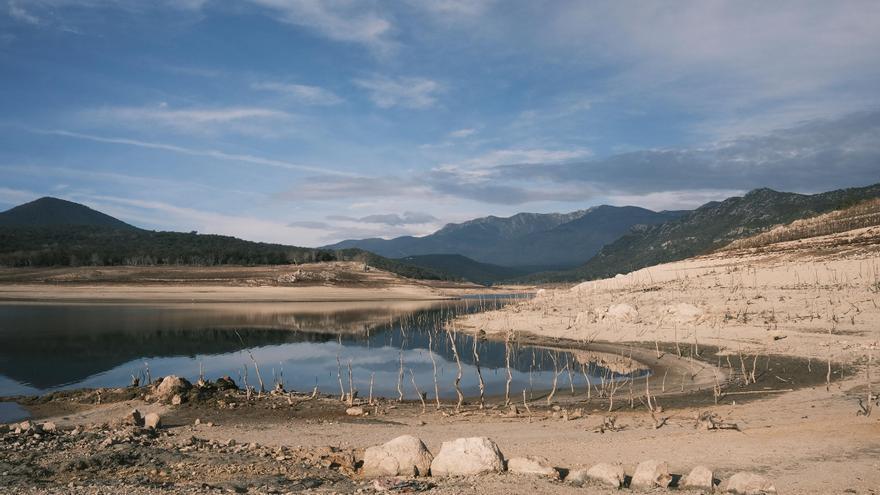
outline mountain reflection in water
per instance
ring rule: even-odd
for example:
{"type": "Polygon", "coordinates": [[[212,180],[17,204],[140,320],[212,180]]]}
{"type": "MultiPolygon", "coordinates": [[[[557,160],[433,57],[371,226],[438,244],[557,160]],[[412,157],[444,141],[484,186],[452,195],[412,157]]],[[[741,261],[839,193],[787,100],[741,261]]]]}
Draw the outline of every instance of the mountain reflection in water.
{"type": "MultiPolygon", "coordinates": [[[[126,386],[134,376],[178,374],[195,381],[201,368],[210,380],[226,374],[240,382],[246,369],[252,385],[256,382],[248,351],[256,358],[268,388],[273,378],[284,382],[287,389],[306,391],[317,385],[326,393],[338,392],[338,361],[347,386],[348,367],[350,362],[356,388],[366,393],[372,376],[374,395],[396,396],[401,356],[408,377],[411,369],[420,388],[433,396],[434,365],[428,348],[433,349],[441,398],[455,397],[453,383],[457,370],[449,337],[441,329],[445,321],[459,313],[490,309],[506,302],[503,298],[423,302],[377,302],[191,305],[82,305],[0,304],[0,395],[35,394],[62,388],[126,386]]],[[[548,389],[558,369],[560,390],[585,386],[583,371],[597,380],[632,372],[640,375],[647,371],[631,364],[619,365],[620,356],[591,357],[582,351],[573,354],[552,349],[511,346],[512,391],[548,389]]],[[[479,341],[477,348],[488,395],[503,393],[506,378],[504,342],[479,341]]],[[[463,366],[462,388],[467,395],[476,395],[478,387],[472,336],[458,332],[454,337],[463,366]]],[[[408,378],[404,383],[407,398],[417,398],[408,378]]]]}

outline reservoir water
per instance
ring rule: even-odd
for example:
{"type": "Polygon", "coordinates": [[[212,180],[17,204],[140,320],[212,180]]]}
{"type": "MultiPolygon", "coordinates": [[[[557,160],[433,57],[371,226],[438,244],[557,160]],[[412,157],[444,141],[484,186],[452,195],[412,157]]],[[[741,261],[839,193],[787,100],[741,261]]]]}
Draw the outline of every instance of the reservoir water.
{"type": "Polygon", "coordinates": [[[459,313],[492,309],[509,301],[504,298],[470,298],[457,301],[160,305],[80,304],[0,304],[0,396],[31,395],[69,388],[128,386],[136,376],[141,382],[174,373],[194,381],[202,374],[212,380],[224,375],[257,387],[255,360],[268,390],[279,380],[287,390],[309,392],[317,385],[322,393],[339,393],[339,378],[348,389],[349,364],[354,387],[365,397],[373,380],[373,395],[398,398],[398,382],[403,368],[402,390],[406,399],[418,399],[412,381],[432,400],[435,374],[442,399],[455,398],[454,382],[461,362],[461,388],[466,396],[478,395],[478,367],[484,379],[486,395],[503,395],[509,360],[511,372],[511,394],[521,397],[524,389],[530,396],[551,388],[555,376],[561,393],[569,393],[572,387],[582,394],[587,380],[595,382],[643,375],[649,371],[630,366],[609,366],[610,360],[590,353],[478,340],[475,347],[472,334],[462,331],[446,334],[443,324],[459,313]]]}

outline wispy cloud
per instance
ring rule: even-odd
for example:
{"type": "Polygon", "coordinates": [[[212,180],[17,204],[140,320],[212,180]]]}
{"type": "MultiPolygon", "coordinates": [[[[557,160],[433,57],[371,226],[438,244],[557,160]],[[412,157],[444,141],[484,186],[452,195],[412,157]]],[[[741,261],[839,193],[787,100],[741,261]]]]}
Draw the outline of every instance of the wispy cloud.
{"type": "Polygon", "coordinates": [[[229,153],[217,150],[191,148],[164,143],[144,141],[126,138],[108,137],[63,130],[26,129],[30,132],[47,135],[52,135],[103,143],[123,145],[166,151],[192,156],[199,156],[237,162],[241,162],[278,168],[325,174],[329,176],[354,176],[355,174],[334,170],[330,168],[308,165],[244,154],[229,153]]]}
{"type": "Polygon", "coordinates": [[[437,218],[427,213],[406,211],[402,214],[393,213],[387,214],[376,214],[364,216],[359,218],[355,217],[334,215],[326,217],[329,220],[337,220],[373,224],[378,224],[394,226],[415,225],[433,223],[438,222],[437,218]]]}
{"type": "Polygon", "coordinates": [[[304,27],[332,40],[362,44],[380,55],[386,55],[394,51],[396,45],[390,38],[392,25],[389,20],[370,9],[368,2],[355,2],[343,0],[249,0],[253,3],[268,9],[276,14],[278,21],[304,27]]]}
{"type": "Polygon", "coordinates": [[[443,86],[436,81],[430,79],[418,77],[407,77],[393,78],[378,75],[368,78],[354,80],[356,85],[366,90],[371,101],[380,108],[400,107],[414,109],[424,109],[432,107],[436,104],[438,94],[443,91],[443,86]]]}
{"type": "Polygon", "coordinates": [[[0,204],[8,206],[15,206],[25,202],[34,200],[41,196],[39,193],[26,190],[4,187],[0,187],[0,204]]]}
{"type": "Polygon", "coordinates": [[[456,130],[449,133],[448,136],[455,139],[460,139],[469,137],[477,133],[477,129],[473,128],[464,128],[456,130]]]}
{"type": "Polygon", "coordinates": [[[311,230],[289,226],[287,223],[247,216],[231,215],[185,207],[166,202],[105,195],[81,194],[72,196],[72,199],[84,202],[92,207],[127,220],[151,220],[151,224],[155,224],[155,218],[163,218],[163,227],[181,231],[196,230],[200,232],[230,235],[249,240],[272,242],[302,246],[320,244],[324,239],[311,230]]]}
{"type": "Polygon", "coordinates": [[[237,106],[216,108],[173,108],[164,103],[155,106],[141,107],[105,107],[83,111],[79,115],[86,121],[100,123],[111,122],[137,128],[160,126],[180,132],[196,134],[227,133],[236,133],[262,136],[275,135],[278,131],[278,126],[285,123],[290,124],[292,115],[278,110],[255,107],[241,107],[237,106]]]}
{"type": "MultiPolygon", "coordinates": [[[[640,204],[646,201],[668,204],[675,198],[678,204],[692,206],[703,197],[724,197],[723,193],[767,187],[790,191],[810,192],[875,183],[880,179],[876,167],[880,160],[880,111],[858,113],[839,118],[811,121],[789,128],[758,135],[741,137],[700,147],[636,151],[593,160],[571,160],[553,163],[497,164],[491,167],[473,168],[453,166],[435,168],[429,177],[434,189],[450,194],[489,201],[495,197],[512,203],[533,201],[542,198],[582,200],[597,196],[612,197],[640,204]]],[[[496,163],[479,156],[474,163],[496,163]]]]}
{"type": "Polygon", "coordinates": [[[296,186],[275,194],[276,198],[284,200],[295,201],[303,200],[328,201],[343,199],[351,200],[361,198],[414,196],[430,194],[429,186],[409,178],[388,176],[374,177],[367,177],[359,175],[350,175],[346,176],[321,174],[303,179],[296,186]]]}
{"type": "Polygon", "coordinates": [[[9,16],[17,21],[32,25],[40,25],[42,22],[40,18],[30,13],[15,1],[10,1],[8,5],[8,10],[9,16]]]}
{"type": "Polygon", "coordinates": [[[317,86],[274,82],[269,81],[252,83],[251,88],[256,90],[269,91],[277,93],[290,98],[301,103],[313,105],[334,105],[344,102],[343,98],[331,91],[317,86]]]}
{"type": "Polygon", "coordinates": [[[454,162],[446,163],[434,168],[434,171],[442,171],[459,173],[463,177],[474,179],[483,178],[493,174],[488,169],[505,165],[525,165],[534,164],[543,165],[586,158],[593,154],[590,149],[578,147],[567,149],[521,148],[500,149],[489,151],[473,157],[454,162]]]}

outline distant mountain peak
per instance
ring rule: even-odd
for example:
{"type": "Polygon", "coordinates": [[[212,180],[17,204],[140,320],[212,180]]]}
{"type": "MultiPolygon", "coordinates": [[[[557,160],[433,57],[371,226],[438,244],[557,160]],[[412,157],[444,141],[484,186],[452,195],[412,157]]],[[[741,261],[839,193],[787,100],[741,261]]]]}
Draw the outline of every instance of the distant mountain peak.
{"type": "Polygon", "coordinates": [[[47,196],[15,207],[0,213],[0,226],[23,227],[76,226],[95,226],[129,230],[135,227],[111,216],[100,212],[78,203],[53,197],[47,196]]]}

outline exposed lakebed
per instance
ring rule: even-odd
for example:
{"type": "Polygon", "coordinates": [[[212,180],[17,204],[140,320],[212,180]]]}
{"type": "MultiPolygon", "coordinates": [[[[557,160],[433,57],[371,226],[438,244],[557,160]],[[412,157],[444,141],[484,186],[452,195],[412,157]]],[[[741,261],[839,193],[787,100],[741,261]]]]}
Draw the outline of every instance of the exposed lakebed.
{"type": "Polygon", "coordinates": [[[227,374],[240,384],[246,378],[251,386],[259,384],[252,360],[256,360],[267,389],[280,380],[288,390],[310,391],[317,385],[323,393],[339,392],[339,373],[347,390],[350,363],[353,384],[363,397],[369,392],[371,378],[375,396],[397,397],[401,366],[404,371],[403,392],[406,399],[417,399],[412,380],[430,398],[434,397],[434,366],[441,398],[455,398],[454,381],[459,369],[454,356],[457,350],[462,366],[461,388],[466,396],[478,395],[477,354],[487,396],[502,394],[507,380],[508,349],[511,372],[511,394],[536,394],[551,387],[555,376],[561,390],[629,376],[642,376],[650,371],[619,355],[573,351],[481,340],[475,344],[471,333],[455,332],[451,340],[442,327],[457,314],[494,308],[508,302],[509,298],[470,298],[456,301],[413,302],[155,305],[25,304],[0,304],[0,396],[33,395],[62,389],[127,386],[135,376],[142,381],[174,373],[194,380],[202,373],[211,380],[227,374]]]}

